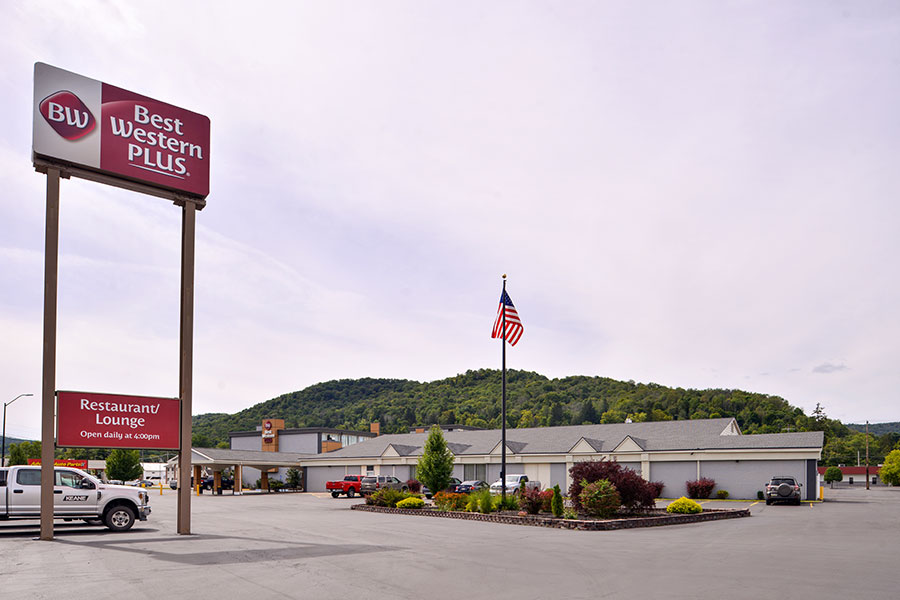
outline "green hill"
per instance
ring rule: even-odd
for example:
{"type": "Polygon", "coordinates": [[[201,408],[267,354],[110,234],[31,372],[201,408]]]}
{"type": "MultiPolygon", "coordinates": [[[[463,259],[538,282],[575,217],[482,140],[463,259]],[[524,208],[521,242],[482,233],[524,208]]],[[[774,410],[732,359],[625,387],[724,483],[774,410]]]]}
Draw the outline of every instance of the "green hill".
{"type": "MultiPolygon", "coordinates": [[[[507,425],[511,428],[570,424],[623,422],[630,417],[633,421],[735,417],[745,434],[791,431],[824,430],[827,439],[844,437],[852,433],[838,421],[828,419],[821,408],[809,416],[780,397],[737,390],[717,389],[699,390],[667,387],[653,383],[638,383],[601,377],[577,376],[554,379],[529,371],[508,371],[507,425]]],[[[338,380],[315,385],[268,400],[232,415],[217,413],[197,415],[193,417],[194,431],[206,443],[228,442],[228,432],[254,429],[265,418],[282,418],[287,427],[321,426],[368,431],[371,421],[380,421],[382,433],[406,432],[410,427],[434,424],[459,424],[487,428],[500,427],[501,372],[497,370],[482,369],[431,382],[385,379],[338,380]]]]}
{"type": "MultiPolygon", "coordinates": [[[[900,433],[900,422],[887,422],[885,423],[870,423],[868,426],[869,433],[875,435],[882,435],[892,433],[900,433]]],[[[866,430],[866,424],[847,424],[847,427],[858,432],[864,433],[866,430]]]]}

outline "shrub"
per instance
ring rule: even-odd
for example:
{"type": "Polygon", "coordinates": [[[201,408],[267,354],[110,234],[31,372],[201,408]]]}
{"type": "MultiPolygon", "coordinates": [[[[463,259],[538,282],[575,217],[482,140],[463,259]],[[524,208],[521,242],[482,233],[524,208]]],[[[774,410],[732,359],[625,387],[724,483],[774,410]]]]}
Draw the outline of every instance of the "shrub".
{"type": "Polygon", "coordinates": [[[689,498],[700,499],[704,499],[709,498],[712,491],[716,484],[713,479],[705,478],[701,478],[694,481],[687,481],[686,484],[689,498]]]}
{"type": "Polygon", "coordinates": [[[537,514],[541,511],[544,500],[544,495],[538,488],[523,489],[520,490],[518,498],[519,509],[520,508],[529,514],[537,514]]]}
{"type": "Polygon", "coordinates": [[[405,483],[409,491],[415,493],[420,493],[422,485],[417,479],[410,479],[405,483]]]}
{"type": "Polygon", "coordinates": [[[558,484],[553,487],[552,493],[551,506],[551,510],[555,518],[559,518],[563,516],[563,502],[560,488],[558,484]]]}
{"type": "Polygon", "coordinates": [[[476,493],[478,497],[478,508],[480,513],[488,514],[494,511],[498,507],[500,503],[495,501],[494,497],[491,494],[489,489],[483,489],[476,493]]]}
{"type": "Polygon", "coordinates": [[[502,496],[496,496],[497,500],[496,506],[498,510],[511,511],[519,509],[518,501],[516,496],[512,494],[507,494],[505,498],[502,496]]]}
{"type": "Polygon", "coordinates": [[[479,508],[479,498],[477,494],[471,493],[473,494],[469,494],[466,504],[465,509],[468,512],[478,512],[479,508]]]}
{"type": "Polygon", "coordinates": [[[690,514],[694,514],[702,512],[702,507],[696,502],[685,497],[681,497],[668,505],[666,509],[667,513],[690,514]]]}
{"type": "Polygon", "coordinates": [[[760,500],[765,500],[763,491],[759,490],[757,493],[757,499],[760,500]]]}
{"type": "Polygon", "coordinates": [[[583,480],[589,483],[605,479],[615,486],[623,507],[630,510],[643,510],[655,507],[655,500],[654,491],[649,482],[645,481],[640,475],[614,461],[588,461],[576,463],[569,471],[573,482],[569,489],[569,495],[576,509],[582,509],[580,498],[583,480]]]}
{"type": "Polygon", "coordinates": [[[544,512],[551,512],[551,505],[553,497],[553,490],[549,488],[541,492],[542,501],[540,510],[544,512]]]}
{"type": "Polygon", "coordinates": [[[387,507],[396,507],[397,503],[407,498],[414,497],[414,494],[389,488],[384,488],[366,497],[366,504],[387,507]]]}
{"type": "Polygon", "coordinates": [[[649,485],[652,491],[654,498],[660,498],[662,494],[665,484],[662,482],[657,481],[655,482],[649,482],[648,486],[649,485]]]}
{"type": "Polygon", "coordinates": [[[595,482],[582,481],[582,490],[579,497],[579,500],[582,507],[588,514],[606,519],[613,515],[621,507],[621,500],[615,486],[609,480],[603,479],[595,482]]]}
{"type": "Polygon", "coordinates": [[[420,509],[424,506],[425,502],[422,498],[415,496],[411,496],[396,503],[396,508],[420,509]]]}
{"type": "Polygon", "coordinates": [[[441,491],[433,496],[434,505],[440,510],[445,511],[461,511],[465,510],[468,498],[463,494],[450,493],[441,491]]]}
{"type": "Polygon", "coordinates": [[[272,491],[278,491],[284,487],[284,483],[280,480],[276,479],[269,479],[269,489],[272,491]]]}
{"type": "Polygon", "coordinates": [[[729,493],[725,490],[718,490],[716,496],[719,499],[726,499],[729,497],[729,493]]]}

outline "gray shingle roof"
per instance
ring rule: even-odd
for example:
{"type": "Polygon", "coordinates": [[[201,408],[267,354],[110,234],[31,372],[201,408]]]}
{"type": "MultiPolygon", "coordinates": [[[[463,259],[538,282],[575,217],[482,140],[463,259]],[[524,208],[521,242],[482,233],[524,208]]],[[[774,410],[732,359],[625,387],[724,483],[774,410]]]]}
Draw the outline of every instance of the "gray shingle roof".
{"type": "MultiPolygon", "coordinates": [[[[566,454],[583,438],[598,452],[611,452],[628,435],[646,451],[725,449],[752,449],[821,448],[823,444],[823,432],[813,432],[751,435],[721,435],[733,419],[714,419],[648,422],[513,429],[507,429],[507,447],[516,454],[566,454]]],[[[384,435],[315,457],[312,459],[364,458],[381,456],[388,445],[414,447],[413,456],[421,455],[428,432],[384,435]]],[[[498,430],[453,431],[442,433],[454,455],[488,455],[500,442],[502,432],[498,430]]]]}

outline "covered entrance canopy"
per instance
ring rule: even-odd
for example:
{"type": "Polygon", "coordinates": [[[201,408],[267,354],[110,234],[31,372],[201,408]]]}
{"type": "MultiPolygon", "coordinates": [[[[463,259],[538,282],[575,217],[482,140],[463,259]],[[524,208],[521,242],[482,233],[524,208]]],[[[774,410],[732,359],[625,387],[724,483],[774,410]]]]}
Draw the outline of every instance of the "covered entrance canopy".
{"type": "MultiPolygon", "coordinates": [[[[302,472],[300,461],[304,458],[308,458],[315,455],[301,453],[222,449],[218,448],[191,448],[191,463],[193,467],[193,475],[195,483],[200,481],[201,468],[213,472],[214,480],[214,491],[221,492],[221,474],[225,469],[232,468],[234,472],[234,494],[241,494],[241,471],[243,467],[251,467],[261,471],[261,489],[268,492],[268,471],[282,467],[289,468],[296,468],[302,472]]],[[[177,469],[178,457],[169,460],[169,465],[177,469]]]]}

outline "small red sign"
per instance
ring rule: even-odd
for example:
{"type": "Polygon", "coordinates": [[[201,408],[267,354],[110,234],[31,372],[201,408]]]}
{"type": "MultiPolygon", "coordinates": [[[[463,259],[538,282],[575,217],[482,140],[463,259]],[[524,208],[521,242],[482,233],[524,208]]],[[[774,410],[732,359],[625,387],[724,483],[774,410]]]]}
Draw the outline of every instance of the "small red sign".
{"type": "Polygon", "coordinates": [[[143,449],[179,449],[179,430],[180,402],[178,398],[162,398],[79,392],[57,391],[57,445],[64,447],[128,448],[143,449]]]}

